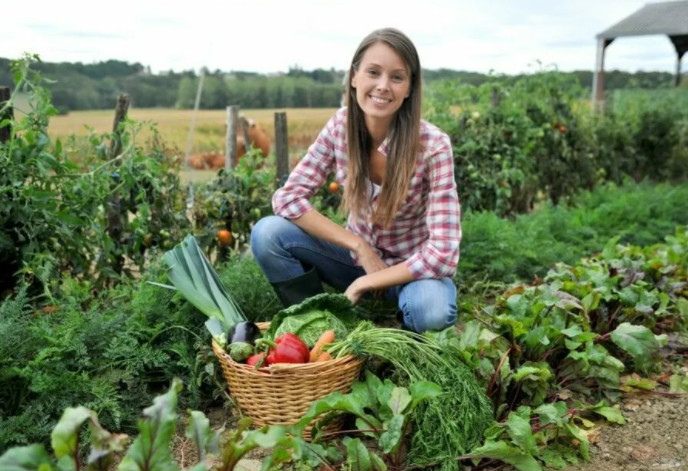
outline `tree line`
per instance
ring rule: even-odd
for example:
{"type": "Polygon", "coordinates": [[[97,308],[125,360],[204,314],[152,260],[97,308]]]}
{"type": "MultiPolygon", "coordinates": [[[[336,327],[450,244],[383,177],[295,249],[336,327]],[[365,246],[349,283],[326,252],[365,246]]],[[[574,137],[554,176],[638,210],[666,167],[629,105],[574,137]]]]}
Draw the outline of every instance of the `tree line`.
{"type": "MultiPolygon", "coordinates": [[[[153,74],[150,68],[138,63],[109,60],[92,64],[76,63],[58,63],[40,62],[35,68],[45,77],[56,82],[50,86],[54,104],[60,112],[65,113],[72,110],[107,109],[112,108],[116,95],[125,92],[130,95],[132,106],[143,108],[193,108],[200,74],[193,71],[164,71],[153,74]]],[[[304,70],[295,65],[285,73],[265,74],[243,71],[204,70],[204,85],[200,106],[204,109],[222,109],[231,103],[245,108],[270,108],[335,107],[339,106],[341,95],[341,87],[344,71],[332,69],[304,70]]],[[[661,88],[671,86],[674,76],[667,72],[638,72],[608,71],[605,75],[605,89],[610,90],[629,88],[661,88]]],[[[422,70],[425,82],[447,79],[458,79],[465,83],[478,86],[491,79],[491,75],[475,72],[444,69],[422,70]]],[[[0,86],[13,86],[9,59],[0,58],[0,86]]],[[[566,73],[573,75],[584,88],[591,88],[593,75],[591,71],[576,71],[566,73]]],[[[516,80],[521,76],[512,76],[516,80]]]]}

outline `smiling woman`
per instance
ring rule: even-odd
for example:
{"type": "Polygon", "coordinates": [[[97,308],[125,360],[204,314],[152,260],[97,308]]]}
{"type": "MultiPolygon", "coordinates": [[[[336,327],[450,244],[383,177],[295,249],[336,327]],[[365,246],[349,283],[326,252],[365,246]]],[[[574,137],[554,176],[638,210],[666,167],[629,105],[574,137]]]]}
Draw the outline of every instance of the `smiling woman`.
{"type": "Polygon", "coordinates": [[[272,202],[275,215],[258,221],[252,232],[251,246],[256,259],[285,307],[323,291],[322,281],[345,293],[354,304],[363,296],[374,294],[398,301],[404,327],[418,332],[443,329],[456,322],[456,288],[452,280],[458,263],[461,234],[460,209],[454,176],[452,146],[447,135],[431,124],[421,120],[421,65],[415,46],[406,35],[394,28],[376,30],[363,40],[353,56],[346,85],[346,106],[335,113],[290,175],[284,186],[275,192],[272,202]],[[344,188],[344,207],[349,213],[347,228],[342,228],[316,211],[309,200],[325,183],[329,173],[334,173],[336,182],[344,188]]]}

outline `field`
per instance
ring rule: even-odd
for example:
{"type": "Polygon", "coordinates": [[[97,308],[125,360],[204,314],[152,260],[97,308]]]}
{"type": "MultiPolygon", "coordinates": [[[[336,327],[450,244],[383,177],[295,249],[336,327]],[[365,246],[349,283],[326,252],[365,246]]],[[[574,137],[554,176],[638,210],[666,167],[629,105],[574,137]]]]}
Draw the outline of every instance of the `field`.
{"type": "MultiPolygon", "coordinates": [[[[298,109],[274,110],[270,109],[250,110],[241,110],[242,114],[252,119],[264,129],[274,146],[274,112],[279,111],[287,111],[289,146],[291,152],[300,152],[307,148],[336,109],[332,108],[298,109]]],[[[159,109],[133,109],[128,113],[131,119],[156,123],[158,129],[169,146],[177,148],[185,153],[193,110],[159,109]]],[[[53,118],[50,123],[49,132],[56,137],[65,137],[71,135],[88,135],[87,125],[99,133],[111,131],[114,114],[114,110],[98,110],[74,112],[53,118]]],[[[191,153],[223,150],[225,145],[225,128],[226,112],[222,110],[198,110],[191,153]]]]}
{"type": "MultiPolygon", "coordinates": [[[[133,108],[129,117],[157,128],[168,146],[140,137],[131,145],[137,126],[122,126],[122,149],[112,152],[110,137],[83,138],[92,130],[99,134],[111,131],[114,110],[76,112],[48,121],[49,94],[35,94],[35,113],[3,122],[12,133],[0,147],[0,384],[0,470],[87,469],[77,461],[90,455],[89,469],[112,469],[124,453],[124,433],[133,439],[118,470],[190,469],[221,469],[231,471],[244,453],[263,469],[277,469],[275,460],[292,460],[286,471],[410,471],[420,469],[497,471],[510,465],[521,471],[686,469],[688,394],[688,108],[673,100],[654,104],[631,96],[626,111],[591,114],[580,106],[578,88],[557,72],[470,88],[448,85],[432,89],[425,118],[445,131],[451,141],[424,160],[427,181],[437,181],[439,162],[453,149],[453,176],[462,209],[461,258],[455,277],[457,325],[421,336],[406,331],[394,315],[405,303],[365,298],[354,308],[344,294],[328,293],[279,314],[281,301],[249,249],[256,223],[273,212],[272,198],[282,182],[274,167],[254,154],[227,172],[181,170],[174,155],[185,155],[192,111],[133,108]],[[257,419],[228,378],[222,344],[241,361],[270,347],[269,364],[319,359],[322,352],[293,347],[292,358],[272,331],[278,327],[325,344],[324,330],[338,330],[321,365],[290,365],[288,376],[278,374],[280,367],[246,371],[259,412],[290,412],[314,399],[311,388],[264,390],[262,381],[296,381],[298,368],[327,386],[345,378],[353,393],[330,395],[299,411],[300,423],[243,432],[245,416],[257,419]],[[317,415],[338,411],[354,415],[340,432],[323,428],[310,444],[298,438],[317,415]],[[270,322],[272,327],[261,341],[239,337],[239,321],[270,322]],[[365,358],[359,383],[336,370],[348,354],[365,358]],[[227,426],[214,436],[208,424],[227,426]],[[92,454],[81,438],[93,438],[92,454]],[[86,421],[94,433],[81,434],[86,421]]],[[[291,163],[313,140],[335,109],[288,109],[291,163]]],[[[225,111],[200,111],[191,152],[223,152],[225,111]]],[[[324,185],[309,198],[314,208],[340,225],[342,190],[324,185]]],[[[248,110],[244,113],[274,138],[273,110],[248,110]]],[[[438,185],[430,185],[428,199],[437,195],[438,185]]]]}

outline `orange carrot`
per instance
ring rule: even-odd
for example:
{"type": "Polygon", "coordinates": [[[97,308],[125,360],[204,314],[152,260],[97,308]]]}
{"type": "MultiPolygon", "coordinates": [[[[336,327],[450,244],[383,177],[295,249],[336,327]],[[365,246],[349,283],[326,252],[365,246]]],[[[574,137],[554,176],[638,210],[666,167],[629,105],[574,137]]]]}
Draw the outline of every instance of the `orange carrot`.
{"type": "Polygon", "coordinates": [[[318,357],[316,361],[317,362],[323,362],[332,360],[332,359],[331,355],[327,352],[322,352],[318,357]]]}
{"type": "Polygon", "coordinates": [[[310,353],[310,362],[315,362],[321,354],[323,349],[325,345],[332,343],[335,339],[335,330],[326,330],[321,336],[315,344],[313,348],[310,353]]]}

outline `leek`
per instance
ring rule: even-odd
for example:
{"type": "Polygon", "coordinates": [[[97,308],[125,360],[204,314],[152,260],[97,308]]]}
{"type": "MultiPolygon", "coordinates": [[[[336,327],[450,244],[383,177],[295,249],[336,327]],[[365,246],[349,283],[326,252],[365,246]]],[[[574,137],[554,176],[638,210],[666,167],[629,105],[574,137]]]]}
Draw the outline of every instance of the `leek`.
{"type": "Polygon", "coordinates": [[[179,244],[163,255],[163,260],[169,268],[168,275],[171,282],[184,297],[212,320],[217,318],[225,332],[233,325],[247,320],[241,309],[229,294],[221,283],[218,276],[198,245],[194,236],[190,234],[179,244]]]}

